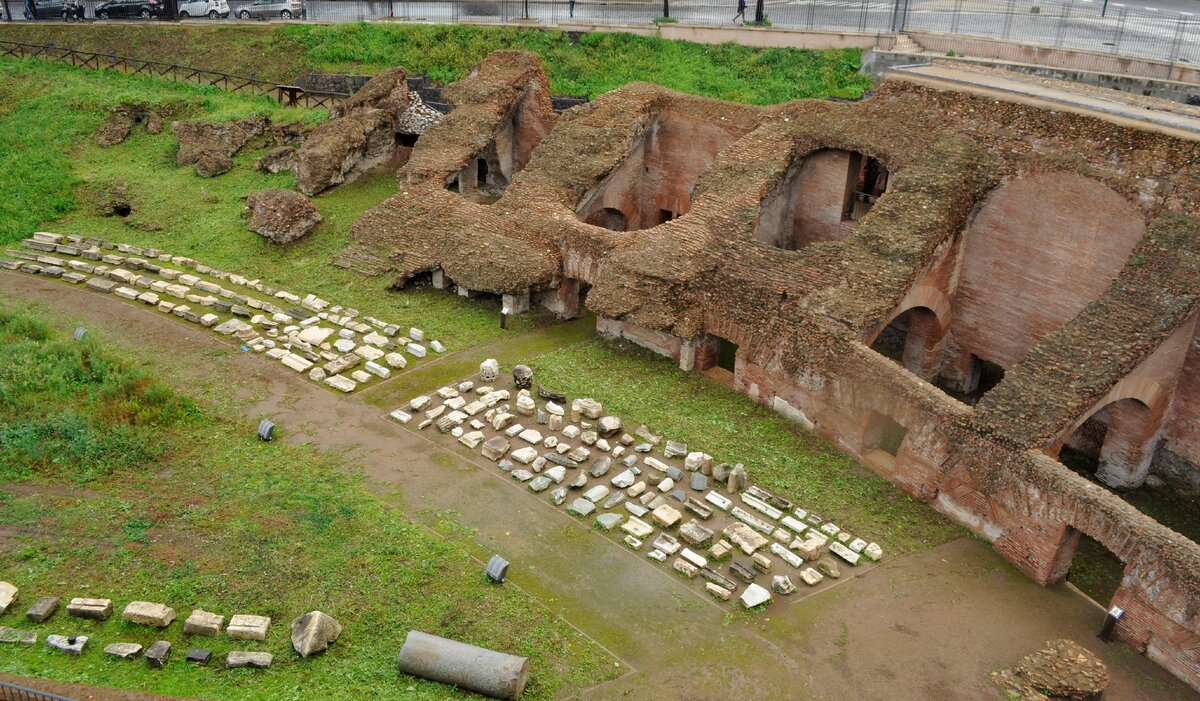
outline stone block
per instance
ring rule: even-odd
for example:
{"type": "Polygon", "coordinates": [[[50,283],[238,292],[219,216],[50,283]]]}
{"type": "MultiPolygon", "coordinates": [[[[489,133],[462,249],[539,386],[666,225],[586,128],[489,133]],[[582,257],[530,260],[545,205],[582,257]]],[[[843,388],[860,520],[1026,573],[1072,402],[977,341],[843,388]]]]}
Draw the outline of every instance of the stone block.
{"type": "Polygon", "coordinates": [[[73,656],[79,656],[85,647],[89,639],[89,636],[74,636],[48,635],[46,641],[48,646],[68,653],[73,656]]]}
{"type": "Polygon", "coordinates": [[[766,546],[769,541],[764,537],[742,523],[732,523],[723,530],[724,536],[747,555],[751,555],[759,549],[766,546]]]}
{"type": "Polygon", "coordinates": [[[687,548],[683,548],[680,553],[680,556],[698,568],[702,568],[707,566],[707,559],[695,552],[687,548]]]}
{"type": "Polygon", "coordinates": [[[5,626],[0,626],[0,644],[18,644],[31,645],[36,643],[37,639],[37,632],[35,631],[18,629],[5,626]]]}
{"type": "Polygon", "coordinates": [[[17,586],[5,581],[0,581],[0,614],[5,613],[10,606],[17,598],[19,591],[17,586]]]}
{"type": "Polygon", "coordinates": [[[652,544],[654,548],[668,555],[673,554],[678,551],[682,547],[678,540],[673,536],[667,533],[660,533],[652,544]]]}
{"type": "Polygon", "coordinates": [[[677,524],[682,518],[682,514],[672,506],[664,504],[654,509],[652,513],[653,520],[665,528],[670,528],[677,524]]]}
{"type": "Polygon", "coordinates": [[[609,493],[608,487],[604,485],[596,485],[587,490],[583,495],[584,498],[594,503],[598,503],[606,497],[609,493]]]}
{"type": "Polygon", "coordinates": [[[771,600],[771,594],[769,590],[757,584],[751,583],[745,590],[740,597],[740,601],[746,609],[749,609],[769,603],[771,600]]]}
{"type": "Polygon", "coordinates": [[[265,652],[237,651],[232,651],[227,654],[226,661],[226,668],[231,669],[243,668],[260,669],[267,669],[271,667],[273,660],[273,655],[265,652]]]}
{"type": "Polygon", "coordinates": [[[133,601],[128,604],[121,615],[124,620],[139,625],[147,625],[162,628],[169,626],[176,619],[176,613],[172,608],[158,603],[139,601],[133,601]]]}
{"type": "Polygon", "coordinates": [[[226,630],[228,636],[233,639],[261,641],[265,639],[271,621],[269,617],[241,614],[232,616],[226,630]]]}
{"type": "Polygon", "coordinates": [[[690,545],[697,547],[708,547],[714,534],[712,530],[705,527],[696,521],[692,520],[683,525],[680,529],[679,534],[680,538],[690,545]]]}
{"type": "Polygon", "coordinates": [[[201,648],[190,648],[187,653],[185,659],[188,662],[204,666],[210,663],[212,656],[212,650],[201,648]]]}
{"type": "Polygon", "coordinates": [[[169,660],[171,648],[171,642],[163,640],[158,640],[149,646],[145,652],[145,658],[149,666],[153,668],[161,668],[165,667],[169,660]]]}
{"type": "Polygon", "coordinates": [[[38,599],[26,613],[26,618],[30,621],[36,623],[43,623],[51,618],[58,610],[61,600],[57,597],[43,597],[38,599]]]}
{"type": "Polygon", "coordinates": [[[650,536],[654,532],[654,528],[635,516],[629,518],[621,527],[622,531],[642,540],[650,536]]]}
{"type": "Polygon", "coordinates": [[[800,568],[804,563],[804,559],[779,543],[772,543],[769,550],[775,555],[786,562],[794,568],[800,568]]]}
{"type": "Polygon", "coordinates": [[[596,509],[595,504],[590,500],[583,498],[577,498],[567,507],[567,511],[572,514],[581,517],[586,517],[591,515],[596,509]]]}
{"type": "Polygon", "coordinates": [[[803,570],[799,573],[799,576],[804,583],[809,586],[814,586],[823,580],[823,575],[814,569],[810,567],[803,570]]]}
{"type": "Polygon", "coordinates": [[[860,558],[860,554],[854,552],[840,542],[834,541],[829,546],[829,550],[852,566],[856,566],[860,558]]]}
{"type": "Polygon", "coordinates": [[[355,381],[340,375],[332,375],[324,380],[325,384],[344,393],[352,392],[358,387],[355,381]]]}
{"type": "Polygon", "coordinates": [[[79,598],[73,598],[66,608],[69,615],[92,620],[106,620],[111,615],[113,608],[111,600],[107,599],[79,598]]]}
{"type": "Polygon", "coordinates": [[[219,634],[225,622],[225,616],[198,609],[194,609],[184,623],[184,633],[190,635],[215,636],[219,634]]]}
{"type": "Polygon", "coordinates": [[[729,601],[732,597],[732,591],[726,588],[712,582],[707,582],[705,585],[705,590],[714,596],[724,601],[729,601]]]}

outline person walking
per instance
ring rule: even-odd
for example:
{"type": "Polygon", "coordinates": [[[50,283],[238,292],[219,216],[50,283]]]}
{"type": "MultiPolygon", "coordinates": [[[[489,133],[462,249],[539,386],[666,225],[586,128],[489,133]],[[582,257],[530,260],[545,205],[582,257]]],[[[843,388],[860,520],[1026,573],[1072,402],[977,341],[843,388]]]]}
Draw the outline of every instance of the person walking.
{"type": "Polygon", "coordinates": [[[25,0],[24,5],[24,15],[27,20],[36,20],[36,15],[33,3],[33,0],[25,0]]]}
{"type": "Polygon", "coordinates": [[[737,25],[740,18],[742,26],[745,24],[745,17],[744,17],[747,6],[746,0],[738,0],[737,5],[737,13],[731,22],[737,25]]]}
{"type": "Polygon", "coordinates": [[[575,5],[576,0],[568,0],[569,16],[571,18],[573,18],[575,5]]]}

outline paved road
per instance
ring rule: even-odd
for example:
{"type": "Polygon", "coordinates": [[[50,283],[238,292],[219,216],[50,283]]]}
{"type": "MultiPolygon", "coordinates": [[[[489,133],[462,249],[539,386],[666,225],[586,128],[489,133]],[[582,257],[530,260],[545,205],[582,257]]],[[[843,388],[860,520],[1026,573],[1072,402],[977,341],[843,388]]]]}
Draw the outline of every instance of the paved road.
{"type": "MultiPolygon", "coordinates": [[[[1200,65],[1200,0],[1138,0],[1134,2],[1109,2],[1105,9],[1103,0],[765,0],[765,11],[774,26],[888,33],[900,29],[954,33],[1200,65]]],[[[663,14],[661,0],[534,0],[308,0],[307,20],[338,22],[391,19],[422,21],[507,21],[528,17],[546,25],[577,22],[646,24],[663,14]]],[[[731,24],[737,0],[670,0],[670,15],[681,22],[718,25],[731,24]]],[[[235,0],[230,3],[234,18],[247,1],[235,0]]],[[[97,0],[85,0],[90,18],[97,0]]],[[[20,15],[21,3],[10,0],[10,6],[20,15]]]]}

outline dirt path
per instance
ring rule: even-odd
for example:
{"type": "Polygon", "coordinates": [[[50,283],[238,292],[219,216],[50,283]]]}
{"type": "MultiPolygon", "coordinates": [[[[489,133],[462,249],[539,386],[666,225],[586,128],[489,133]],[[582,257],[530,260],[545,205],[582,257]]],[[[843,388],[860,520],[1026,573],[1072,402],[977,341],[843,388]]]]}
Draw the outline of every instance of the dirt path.
{"type": "MultiPolygon", "coordinates": [[[[752,697],[805,699],[912,700],[1002,699],[988,683],[987,674],[1035,650],[1050,638],[1070,637],[1104,656],[1115,677],[1106,698],[1112,701],[1200,699],[1158,667],[1120,645],[1106,646],[1093,637],[1103,613],[1066,587],[1039,588],[1007,565],[985,544],[967,537],[918,555],[890,561],[830,591],[760,615],[732,614],[662,570],[556,509],[490,468],[476,465],[473,456],[393,423],[364,397],[339,397],[259,357],[230,351],[224,340],[149,310],[52,281],[0,273],[0,299],[29,304],[65,331],[82,322],[101,343],[163,350],[151,362],[168,380],[200,392],[238,393],[248,417],[271,416],[288,440],[346,453],[379,498],[458,541],[476,556],[499,552],[512,562],[510,578],[620,658],[631,674],[581,695],[589,699],[706,700],[752,697]],[[445,526],[447,512],[464,528],[445,526]]],[[[477,362],[468,350],[455,363],[477,362]]]]}

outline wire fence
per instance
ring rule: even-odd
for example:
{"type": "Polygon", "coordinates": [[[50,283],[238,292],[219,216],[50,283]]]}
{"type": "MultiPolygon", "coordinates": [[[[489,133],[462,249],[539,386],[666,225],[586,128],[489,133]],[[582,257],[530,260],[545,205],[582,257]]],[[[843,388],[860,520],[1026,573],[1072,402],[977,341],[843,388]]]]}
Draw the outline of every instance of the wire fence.
{"type": "MultiPolygon", "coordinates": [[[[762,0],[762,14],[771,27],[873,33],[934,32],[1023,43],[1200,66],[1200,21],[1191,12],[1165,11],[1102,0],[762,0]]],[[[224,11],[216,12],[221,0],[170,0],[167,6],[188,7],[189,17],[217,16],[212,21],[222,21],[226,10],[229,18],[337,22],[392,20],[443,22],[502,22],[529,20],[544,26],[573,23],[596,24],[648,24],[669,16],[671,21],[700,25],[727,26],[743,21],[736,17],[738,0],[229,0],[224,11]]],[[[60,19],[65,11],[62,0],[6,0],[5,20],[22,22],[32,6],[38,18],[60,19]]],[[[81,0],[86,20],[94,19],[101,0],[81,0]]],[[[756,0],[747,0],[746,21],[756,18],[756,0]]],[[[159,13],[165,0],[157,0],[159,13]]]]}
{"type": "Polygon", "coordinates": [[[89,52],[54,46],[0,40],[0,57],[49,59],[84,68],[117,70],[133,75],[144,75],[216,87],[227,91],[248,92],[269,97],[285,105],[313,108],[330,108],[348,97],[348,93],[323,92],[309,91],[298,85],[285,85],[258,79],[198,68],[145,60],[117,55],[89,52]]]}
{"type": "Polygon", "coordinates": [[[3,682],[0,682],[0,701],[73,701],[73,699],[46,692],[39,691],[3,682]]]}

